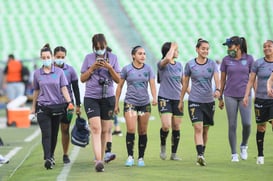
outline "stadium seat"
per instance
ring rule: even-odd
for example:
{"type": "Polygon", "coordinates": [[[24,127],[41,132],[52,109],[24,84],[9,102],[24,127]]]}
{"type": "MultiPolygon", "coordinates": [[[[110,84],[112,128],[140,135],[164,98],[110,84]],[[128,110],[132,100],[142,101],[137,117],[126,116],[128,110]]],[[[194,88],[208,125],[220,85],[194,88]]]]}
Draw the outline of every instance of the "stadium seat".
{"type": "Polygon", "coordinates": [[[177,41],[181,49],[183,60],[187,60],[191,57],[196,56],[194,49],[195,44],[198,38],[203,38],[209,41],[211,46],[211,52],[210,57],[216,59],[225,56],[226,52],[225,48],[222,46],[222,42],[227,38],[234,35],[244,36],[247,40],[250,54],[258,54],[257,56],[262,56],[262,50],[259,54],[256,50],[261,50],[261,46],[265,39],[272,39],[272,23],[269,18],[272,17],[272,12],[268,7],[272,7],[273,1],[256,1],[252,0],[247,3],[243,0],[240,0],[235,2],[231,0],[225,1],[213,1],[207,0],[201,1],[197,0],[187,1],[179,1],[175,0],[163,1],[138,1],[134,0],[130,1],[125,0],[121,0],[121,3],[135,25],[155,55],[159,55],[161,44],[166,41],[177,41]],[[269,28],[260,28],[267,24],[269,28]],[[261,37],[265,38],[263,41],[261,37]]]}
{"type": "Polygon", "coordinates": [[[1,51],[1,59],[5,60],[7,55],[13,52],[18,59],[32,59],[36,60],[39,55],[39,51],[45,43],[50,43],[52,49],[61,45],[67,48],[68,54],[67,56],[69,63],[79,71],[81,67],[81,63],[87,53],[92,52],[91,43],[91,38],[94,33],[104,33],[107,39],[109,46],[112,47],[114,53],[117,54],[121,65],[125,65],[128,61],[122,50],[119,46],[117,41],[103,20],[98,10],[95,6],[95,3],[89,0],[72,0],[68,3],[64,0],[55,1],[51,0],[47,1],[42,1],[30,0],[25,2],[19,1],[5,1],[1,2],[4,8],[1,17],[1,32],[3,39],[4,47],[1,51]]]}

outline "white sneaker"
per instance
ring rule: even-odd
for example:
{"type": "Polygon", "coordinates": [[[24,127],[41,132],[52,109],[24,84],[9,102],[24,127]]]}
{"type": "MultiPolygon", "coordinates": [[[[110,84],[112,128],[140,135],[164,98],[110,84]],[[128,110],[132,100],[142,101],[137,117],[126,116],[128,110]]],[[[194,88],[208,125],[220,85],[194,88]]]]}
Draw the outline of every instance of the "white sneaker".
{"type": "Polygon", "coordinates": [[[263,164],[264,164],[264,157],[262,156],[258,156],[257,159],[256,164],[260,165],[263,164]]]}
{"type": "Polygon", "coordinates": [[[144,167],[145,166],[145,162],[144,162],[143,158],[139,158],[138,161],[138,166],[140,167],[144,167]]]}
{"type": "Polygon", "coordinates": [[[9,163],[9,159],[6,158],[1,155],[0,156],[0,164],[5,164],[9,163]]]}
{"type": "Polygon", "coordinates": [[[126,161],[125,166],[130,167],[134,165],[134,160],[132,156],[129,156],[127,160],[126,161]]]}
{"type": "Polygon", "coordinates": [[[240,147],[241,151],[240,155],[242,159],[243,160],[247,160],[248,156],[247,150],[248,148],[248,146],[242,146],[240,147]]]}
{"type": "Polygon", "coordinates": [[[176,153],[172,153],[170,159],[171,160],[179,161],[182,160],[181,158],[176,155],[176,153]]]}
{"type": "Polygon", "coordinates": [[[202,166],[206,166],[206,164],[205,159],[203,155],[198,155],[197,158],[196,164],[202,166]]]}
{"type": "Polygon", "coordinates": [[[239,162],[238,154],[236,153],[237,154],[232,154],[232,158],[231,162],[239,162]]]}
{"type": "Polygon", "coordinates": [[[166,160],[167,157],[166,152],[166,145],[161,145],[161,148],[160,157],[162,160],[166,160]]]}

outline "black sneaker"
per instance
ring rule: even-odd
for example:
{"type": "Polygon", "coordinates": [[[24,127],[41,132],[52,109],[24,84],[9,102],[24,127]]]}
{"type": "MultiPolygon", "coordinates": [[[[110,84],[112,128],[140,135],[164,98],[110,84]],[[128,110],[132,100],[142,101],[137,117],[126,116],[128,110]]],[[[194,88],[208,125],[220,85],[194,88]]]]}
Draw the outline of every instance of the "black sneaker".
{"type": "Polygon", "coordinates": [[[97,162],[95,166],[95,170],[98,172],[104,172],[104,166],[102,162],[100,161],[98,162],[97,162]]]}
{"type": "Polygon", "coordinates": [[[68,155],[63,155],[63,163],[66,164],[70,163],[70,159],[69,159],[68,155]]]}
{"type": "Polygon", "coordinates": [[[104,162],[107,163],[108,163],[116,158],[116,154],[110,152],[106,152],[108,153],[105,153],[104,162]]]}
{"type": "Polygon", "coordinates": [[[48,170],[49,169],[53,169],[53,161],[52,163],[51,159],[47,159],[44,164],[44,167],[48,170]]]}

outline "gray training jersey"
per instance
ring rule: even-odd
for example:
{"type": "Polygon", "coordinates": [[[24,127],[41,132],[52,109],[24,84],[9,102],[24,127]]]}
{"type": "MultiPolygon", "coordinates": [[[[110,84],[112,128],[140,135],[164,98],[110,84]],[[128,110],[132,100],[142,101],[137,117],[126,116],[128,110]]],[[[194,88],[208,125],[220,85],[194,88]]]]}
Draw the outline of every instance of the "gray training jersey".
{"type": "Polygon", "coordinates": [[[258,76],[257,83],[257,88],[255,97],[257,98],[264,99],[273,99],[273,98],[268,96],[267,93],[267,81],[271,74],[273,70],[273,62],[268,62],[263,58],[259,58],[261,59],[256,60],[253,65],[251,69],[251,73],[252,72],[256,73],[257,78],[258,76]]]}
{"type": "Polygon", "coordinates": [[[137,106],[143,106],[149,104],[150,102],[148,91],[148,84],[150,80],[151,79],[155,79],[155,76],[150,66],[146,64],[141,68],[137,68],[132,65],[134,64],[130,64],[122,68],[121,75],[121,79],[123,79],[127,81],[127,89],[125,98],[125,102],[137,106]]]}
{"type": "Polygon", "coordinates": [[[191,77],[191,83],[192,81],[191,90],[189,96],[189,100],[194,102],[203,103],[207,103],[212,102],[214,101],[212,87],[212,79],[215,72],[218,72],[217,65],[213,60],[209,59],[206,60],[208,61],[204,64],[197,64],[196,59],[192,59],[186,64],[184,73],[186,77],[187,76],[191,77]]]}
{"type": "Polygon", "coordinates": [[[183,68],[181,63],[176,61],[175,60],[175,64],[171,64],[169,63],[165,66],[164,67],[160,67],[160,62],[158,62],[158,73],[160,81],[160,85],[159,89],[158,96],[173,100],[180,100],[180,96],[182,87],[181,81],[183,74],[183,68]]]}

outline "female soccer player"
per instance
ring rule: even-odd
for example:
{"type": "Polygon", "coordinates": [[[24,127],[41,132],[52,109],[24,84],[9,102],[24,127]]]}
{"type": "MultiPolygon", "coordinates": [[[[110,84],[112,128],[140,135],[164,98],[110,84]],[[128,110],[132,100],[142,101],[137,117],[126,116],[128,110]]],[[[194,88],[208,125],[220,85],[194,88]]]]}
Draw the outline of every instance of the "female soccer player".
{"type": "Polygon", "coordinates": [[[209,48],[209,42],[202,39],[198,39],[196,46],[196,50],[198,54],[197,58],[192,59],[186,64],[184,73],[185,77],[183,83],[183,87],[181,92],[181,96],[179,104],[179,108],[183,113],[183,102],[184,96],[189,85],[190,77],[192,83],[191,90],[189,96],[188,106],[188,110],[194,129],[194,137],[197,153],[197,163],[201,166],[205,166],[206,164],[204,156],[205,148],[208,140],[208,136],[209,126],[213,126],[214,122],[213,117],[214,117],[215,105],[214,98],[219,98],[220,95],[219,74],[216,63],[212,60],[208,58],[209,48]],[[212,86],[212,78],[214,78],[216,89],[213,93],[212,86]]]}
{"type": "Polygon", "coordinates": [[[113,82],[118,83],[120,79],[120,69],[116,55],[108,51],[107,50],[107,42],[105,36],[102,34],[95,34],[92,38],[92,45],[94,53],[87,54],[81,68],[81,81],[85,82],[86,86],[84,100],[84,105],[87,116],[90,124],[92,143],[96,161],[95,168],[98,173],[104,171],[103,156],[105,151],[107,134],[111,134],[111,132],[114,108],[115,104],[114,87],[113,82]]]}
{"type": "Polygon", "coordinates": [[[150,85],[152,97],[152,104],[155,105],[157,104],[156,94],[155,79],[154,73],[149,65],[145,64],[146,54],[144,48],[137,46],[132,49],[131,53],[133,61],[132,63],[124,67],[121,72],[121,78],[120,82],[117,87],[116,92],[116,99],[115,112],[118,113],[119,111],[119,100],[124,83],[127,82],[127,87],[126,96],[124,102],[124,115],[126,122],[127,131],[126,138],[126,144],[127,148],[128,158],[125,165],[129,167],[134,165],[134,146],[136,128],[138,131],[139,138],[138,141],[138,166],[145,166],[144,159],[144,153],[146,148],[147,140],[147,131],[148,123],[151,111],[150,99],[147,88],[148,88],[148,82],[150,85]]]}
{"type": "Polygon", "coordinates": [[[162,53],[162,59],[158,63],[158,81],[160,84],[158,96],[158,100],[159,102],[158,106],[158,110],[160,114],[161,120],[162,125],[160,131],[160,140],[161,144],[160,159],[165,160],[167,156],[166,153],[166,140],[170,129],[172,129],[172,138],[171,153],[170,160],[181,160],[176,154],[180,138],[180,126],[182,121],[182,117],[183,113],[178,109],[179,100],[182,87],[183,75],[183,68],[181,63],[175,60],[178,56],[178,47],[177,43],[173,42],[167,42],[163,44],[161,51],[162,53]]]}
{"type": "Polygon", "coordinates": [[[257,83],[255,91],[255,100],[254,105],[257,128],[256,135],[256,140],[258,155],[256,163],[259,164],[264,164],[264,155],[263,151],[264,145],[264,137],[266,129],[266,123],[273,120],[273,97],[270,97],[267,93],[267,81],[268,77],[272,74],[273,66],[273,40],[267,40],[263,45],[263,50],[265,56],[255,61],[252,67],[250,77],[246,89],[245,95],[243,101],[245,107],[247,107],[249,103],[249,96],[251,93],[251,88],[255,86],[255,81],[257,76],[257,83]]]}

